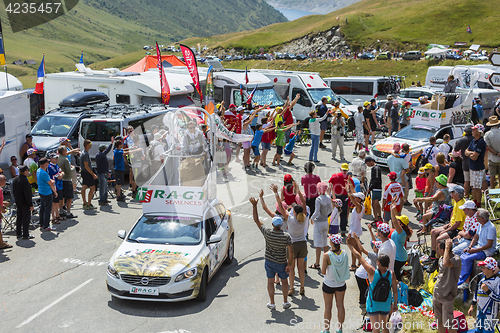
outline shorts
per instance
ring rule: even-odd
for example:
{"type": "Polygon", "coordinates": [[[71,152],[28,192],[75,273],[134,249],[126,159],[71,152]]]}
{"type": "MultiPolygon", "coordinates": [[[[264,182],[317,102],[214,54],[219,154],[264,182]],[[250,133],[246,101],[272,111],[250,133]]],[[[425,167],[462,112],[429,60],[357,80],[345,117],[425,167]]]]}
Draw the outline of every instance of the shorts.
{"type": "Polygon", "coordinates": [[[494,178],[498,175],[500,178],[500,163],[496,163],[489,161],[488,163],[488,167],[489,171],[490,179],[496,179],[494,178]]]}
{"type": "Polygon", "coordinates": [[[265,262],[265,266],[266,274],[267,278],[274,278],[276,274],[277,274],[280,279],[287,279],[289,275],[290,274],[286,273],[286,268],[287,264],[278,264],[273,262],[266,259],[265,262]]]}
{"type": "Polygon", "coordinates": [[[283,153],[283,146],[276,146],[276,152],[278,155],[282,155],[283,153]]]}
{"type": "Polygon", "coordinates": [[[424,196],[423,192],[421,191],[415,190],[415,197],[418,198],[423,198],[424,196]]]}
{"type": "Polygon", "coordinates": [[[329,122],[325,120],[321,122],[320,123],[320,129],[323,130],[327,130],[328,128],[329,122]]]}
{"type": "Polygon", "coordinates": [[[242,143],[242,145],[243,149],[247,149],[251,148],[251,141],[246,141],[242,143]]]}
{"type": "Polygon", "coordinates": [[[447,231],[448,236],[452,239],[458,235],[459,231],[460,230],[457,229],[453,230],[447,231]]]}
{"type": "Polygon", "coordinates": [[[389,313],[389,311],[378,311],[374,312],[367,312],[368,317],[369,316],[371,315],[373,316],[378,315],[387,316],[389,313]]]}
{"type": "Polygon", "coordinates": [[[449,325],[451,327],[457,324],[455,321],[453,310],[454,310],[454,300],[449,301],[445,301],[441,302],[441,301],[436,299],[436,297],[433,297],[433,310],[435,315],[435,319],[443,325],[449,325]]]}
{"type": "Polygon", "coordinates": [[[356,143],[360,144],[364,144],[364,141],[363,130],[360,130],[356,129],[356,143]]]}
{"type": "Polygon", "coordinates": [[[124,185],[124,171],[122,170],[115,170],[115,184],[118,185],[124,185]]]}
{"type": "Polygon", "coordinates": [[[485,179],[485,171],[484,169],[482,170],[470,170],[470,184],[471,188],[476,189],[481,189],[482,187],[482,182],[484,177],[485,179]]]}
{"type": "Polygon", "coordinates": [[[296,242],[292,243],[293,247],[293,251],[294,259],[301,258],[305,258],[307,255],[308,250],[307,249],[307,242],[305,241],[298,241],[300,242],[296,242]]]}
{"type": "Polygon", "coordinates": [[[258,146],[251,146],[252,150],[253,150],[254,156],[260,156],[260,151],[258,146]]]}
{"type": "Polygon", "coordinates": [[[369,135],[370,133],[368,129],[365,128],[367,127],[363,127],[363,131],[364,135],[369,135]]]}
{"type": "Polygon", "coordinates": [[[285,156],[290,156],[293,152],[288,150],[284,149],[285,156]]]}
{"type": "Polygon", "coordinates": [[[85,186],[90,187],[95,186],[95,180],[90,173],[86,172],[81,172],[82,182],[82,186],[85,186]]]}
{"type": "Polygon", "coordinates": [[[315,222],[314,225],[314,230],[313,234],[314,242],[314,247],[316,248],[320,248],[328,246],[328,223],[329,222],[326,221],[322,222],[315,222]]]}
{"type": "Polygon", "coordinates": [[[58,203],[62,200],[63,196],[63,190],[61,189],[62,190],[57,190],[57,197],[55,196],[53,196],[53,203],[58,203]]]}
{"type": "Polygon", "coordinates": [[[392,118],[391,117],[387,117],[386,121],[386,125],[390,125],[388,124],[392,125],[392,118]]]}
{"type": "Polygon", "coordinates": [[[322,286],[322,291],[327,294],[333,294],[336,292],[343,292],[347,290],[346,284],[340,287],[330,287],[323,283],[322,286]]]}
{"type": "Polygon", "coordinates": [[[271,148],[271,143],[261,142],[262,146],[263,149],[266,150],[270,150],[271,148]]]}
{"type": "Polygon", "coordinates": [[[389,223],[387,222],[391,221],[391,212],[384,211],[383,214],[383,218],[384,222],[389,223]]]}
{"type": "Polygon", "coordinates": [[[466,182],[470,182],[470,171],[463,171],[464,175],[464,181],[466,182]]]}
{"type": "Polygon", "coordinates": [[[382,198],[382,190],[372,190],[372,201],[380,201],[382,198]]]}
{"type": "Polygon", "coordinates": [[[63,186],[62,195],[64,199],[70,200],[74,198],[73,188],[73,184],[72,181],[67,180],[63,180],[63,186]]]}

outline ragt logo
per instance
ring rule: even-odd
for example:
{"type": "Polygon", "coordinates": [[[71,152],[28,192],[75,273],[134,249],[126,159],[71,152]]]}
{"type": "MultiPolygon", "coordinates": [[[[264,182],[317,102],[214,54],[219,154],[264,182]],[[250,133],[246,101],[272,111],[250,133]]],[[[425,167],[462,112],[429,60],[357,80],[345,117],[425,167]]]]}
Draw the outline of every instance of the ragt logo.
{"type": "Polygon", "coordinates": [[[142,203],[150,203],[153,194],[153,190],[148,190],[147,188],[143,187],[142,187],[138,189],[136,200],[137,200],[142,203]]]}

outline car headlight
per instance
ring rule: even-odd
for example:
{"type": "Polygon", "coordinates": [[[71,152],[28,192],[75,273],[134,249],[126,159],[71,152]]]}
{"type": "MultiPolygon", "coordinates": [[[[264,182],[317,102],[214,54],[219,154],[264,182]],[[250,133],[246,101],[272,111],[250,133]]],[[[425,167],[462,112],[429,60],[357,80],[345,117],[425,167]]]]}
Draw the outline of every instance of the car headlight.
{"type": "Polygon", "coordinates": [[[118,273],[114,267],[109,263],[107,267],[107,270],[109,274],[119,279],[120,278],[118,273]]]}
{"type": "Polygon", "coordinates": [[[183,280],[192,278],[192,277],[196,276],[197,272],[197,268],[193,268],[180,274],[175,278],[175,282],[179,282],[183,280]]]}

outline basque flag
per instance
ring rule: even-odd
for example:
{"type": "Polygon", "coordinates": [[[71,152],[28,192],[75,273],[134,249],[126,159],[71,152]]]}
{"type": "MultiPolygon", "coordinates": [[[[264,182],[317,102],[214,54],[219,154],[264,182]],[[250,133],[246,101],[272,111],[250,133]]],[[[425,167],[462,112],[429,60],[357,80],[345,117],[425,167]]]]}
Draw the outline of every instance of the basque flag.
{"type": "Polygon", "coordinates": [[[249,83],[248,72],[247,67],[246,65],[245,74],[245,83],[247,84],[249,83]]]}
{"type": "Polygon", "coordinates": [[[37,72],[37,77],[38,77],[34,92],[34,94],[43,94],[44,80],[45,73],[44,60],[44,54],[40,65],[37,72]]]}
{"type": "Polygon", "coordinates": [[[253,90],[249,96],[247,101],[246,104],[249,105],[252,103],[252,99],[255,92],[257,88],[257,85],[253,90]]]}

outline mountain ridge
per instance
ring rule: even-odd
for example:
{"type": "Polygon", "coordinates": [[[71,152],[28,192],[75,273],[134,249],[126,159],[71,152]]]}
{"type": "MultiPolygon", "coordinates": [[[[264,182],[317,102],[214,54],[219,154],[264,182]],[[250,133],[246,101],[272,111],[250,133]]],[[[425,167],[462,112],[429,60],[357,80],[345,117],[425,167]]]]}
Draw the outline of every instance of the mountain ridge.
{"type": "Polygon", "coordinates": [[[338,10],[353,4],[362,0],[359,0],[298,0],[266,0],[269,4],[275,8],[312,12],[321,14],[325,14],[333,11],[338,10]]]}

